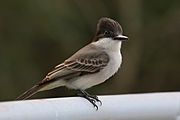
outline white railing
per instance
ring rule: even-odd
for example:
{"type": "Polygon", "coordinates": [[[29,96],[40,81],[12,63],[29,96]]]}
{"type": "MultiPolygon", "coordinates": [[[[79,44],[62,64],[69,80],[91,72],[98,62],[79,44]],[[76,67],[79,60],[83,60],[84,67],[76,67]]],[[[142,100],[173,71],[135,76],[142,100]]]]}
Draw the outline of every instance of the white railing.
{"type": "Polygon", "coordinates": [[[99,96],[100,100],[102,100],[103,104],[104,105],[100,106],[98,111],[85,99],[78,97],[61,98],[47,99],[29,100],[23,101],[1,102],[0,105],[0,120],[180,120],[180,92],[175,92],[171,93],[157,93],[141,94],[119,95],[99,96]]]}

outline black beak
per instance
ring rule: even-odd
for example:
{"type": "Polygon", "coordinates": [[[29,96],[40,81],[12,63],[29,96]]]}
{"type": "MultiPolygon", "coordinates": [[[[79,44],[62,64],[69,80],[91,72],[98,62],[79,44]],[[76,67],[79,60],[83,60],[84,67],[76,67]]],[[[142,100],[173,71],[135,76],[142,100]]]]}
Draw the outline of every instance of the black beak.
{"type": "Polygon", "coordinates": [[[123,41],[127,41],[128,39],[128,37],[127,36],[119,35],[113,38],[115,40],[123,41]]]}

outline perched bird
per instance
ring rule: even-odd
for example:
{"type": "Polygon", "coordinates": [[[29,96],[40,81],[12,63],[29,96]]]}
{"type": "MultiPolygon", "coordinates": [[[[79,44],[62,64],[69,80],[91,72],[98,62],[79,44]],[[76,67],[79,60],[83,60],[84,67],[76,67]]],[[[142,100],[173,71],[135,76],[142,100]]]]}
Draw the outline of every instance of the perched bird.
{"type": "Polygon", "coordinates": [[[119,23],[118,22],[114,20],[109,18],[103,17],[98,21],[96,33],[91,43],[87,45],[78,51],[73,55],[62,63],[56,66],[55,67],[52,71],[48,73],[44,79],[36,84],[31,88],[17,98],[17,100],[22,100],[26,99],[30,97],[34,94],[38,92],[52,89],[57,87],[64,86],[71,89],[79,90],[80,94],[77,94],[80,96],[85,98],[90,102],[98,109],[96,102],[101,102],[96,95],[92,95],[88,94],[85,90],[91,87],[99,84],[102,83],[108,79],[116,73],[120,67],[122,62],[121,47],[122,41],[127,41],[128,37],[122,35],[123,32],[121,27],[119,23]]]}

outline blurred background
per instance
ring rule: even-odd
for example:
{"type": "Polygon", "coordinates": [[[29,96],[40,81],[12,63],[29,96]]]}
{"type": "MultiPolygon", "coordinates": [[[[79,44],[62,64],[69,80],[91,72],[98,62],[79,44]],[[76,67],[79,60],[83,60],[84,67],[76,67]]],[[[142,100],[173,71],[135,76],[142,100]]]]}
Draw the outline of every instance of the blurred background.
{"type": "MultiPolygon", "coordinates": [[[[180,0],[96,0],[92,1],[76,0],[1,0],[0,3],[0,101],[13,100],[19,95],[31,87],[37,82],[41,80],[45,77],[46,73],[53,69],[54,66],[62,62],[76,51],[90,42],[93,37],[94,36],[98,19],[105,16],[116,20],[122,25],[125,35],[129,36],[129,41],[123,44],[122,52],[123,54],[123,63],[122,67],[117,74],[103,84],[94,87],[88,90],[91,94],[106,95],[118,94],[137,93],[180,91],[180,7],[180,0]]],[[[42,98],[66,96],[71,96],[75,94],[75,92],[62,87],[50,91],[42,92],[32,97],[35,98],[42,98]]]]}

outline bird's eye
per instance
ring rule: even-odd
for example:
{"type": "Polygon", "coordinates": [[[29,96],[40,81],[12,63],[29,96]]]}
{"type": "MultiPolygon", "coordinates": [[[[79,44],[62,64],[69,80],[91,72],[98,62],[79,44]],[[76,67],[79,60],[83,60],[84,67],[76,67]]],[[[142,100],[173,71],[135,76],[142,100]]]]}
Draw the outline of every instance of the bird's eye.
{"type": "Polygon", "coordinates": [[[109,33],[110,32],[106,31],[105,30],[104,35],[108,35],[109,33]]]}

